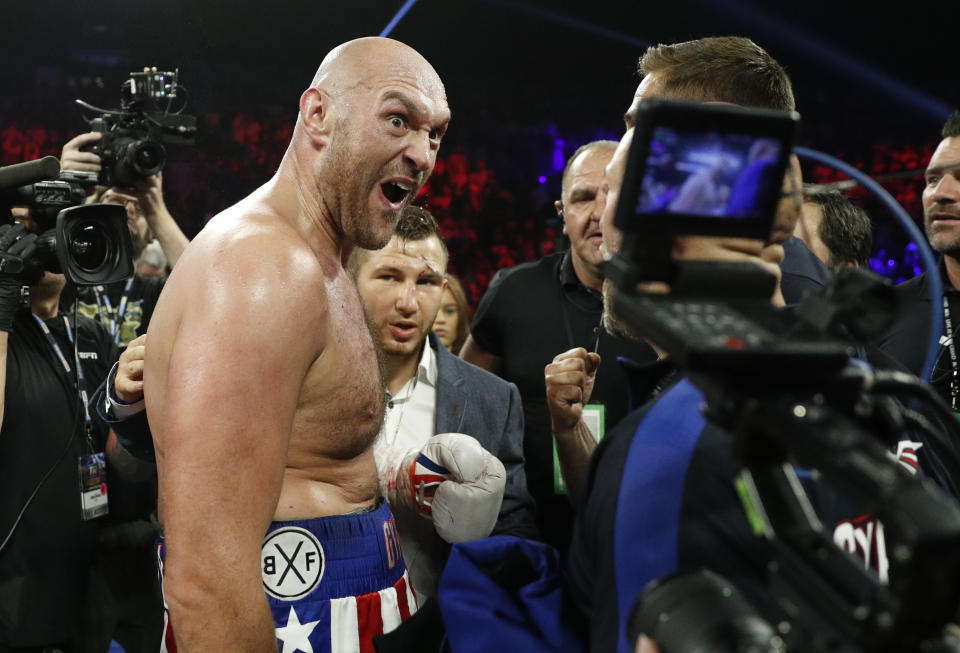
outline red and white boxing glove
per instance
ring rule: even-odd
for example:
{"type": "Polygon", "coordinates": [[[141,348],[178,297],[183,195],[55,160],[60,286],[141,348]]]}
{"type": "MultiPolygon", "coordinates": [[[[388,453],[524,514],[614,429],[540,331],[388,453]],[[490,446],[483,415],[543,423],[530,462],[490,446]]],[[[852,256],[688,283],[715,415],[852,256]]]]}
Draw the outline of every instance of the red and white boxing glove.
{"type": "Polygon", "coordinates": [[[436,531],[446,542],[453,543],[486,537],[493,529],[502,504],[507,474],[501,461],[484,449],[475,438],[458,432],[433,435],[419,451],[383,451],[378,458],[379,475],[386,499],[394,509],[403,508],[415,511],[432,520],[436,531]]]}

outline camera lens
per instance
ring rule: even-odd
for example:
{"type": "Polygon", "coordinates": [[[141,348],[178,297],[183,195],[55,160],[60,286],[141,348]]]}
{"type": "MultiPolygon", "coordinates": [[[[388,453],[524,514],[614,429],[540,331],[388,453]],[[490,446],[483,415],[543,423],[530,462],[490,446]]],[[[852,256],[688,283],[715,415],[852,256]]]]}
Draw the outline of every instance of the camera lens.
{"type": "Polygon", "coordinates": [[[129,153],[131,165],[137,173],[145,177],[155,174],[163,169],[165,162],[165,151],[162,145],[158,142],[147,140],[142,140],[132,144],[129,153]]]}
{"type": "Polygon", "coordinates": [[[85,272],[93,272],[102,266],[106,261],[110,246],[109,240],[107,235],[100,225],[93,222],[82,222],[70,234],[68,242],[71,253],[76,264],[85,272]]]}

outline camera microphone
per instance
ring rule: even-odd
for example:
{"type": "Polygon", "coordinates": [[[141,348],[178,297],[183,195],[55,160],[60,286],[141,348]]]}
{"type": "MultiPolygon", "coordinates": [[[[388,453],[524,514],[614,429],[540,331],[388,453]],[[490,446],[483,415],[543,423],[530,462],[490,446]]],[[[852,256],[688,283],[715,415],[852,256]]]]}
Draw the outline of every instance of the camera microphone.
{"type": "Polygon", "coordinates": [[[0,189],[13,188],[38,182],[55,179],[60,171],[60,162],[55,156],[47,156],[36,160],[0,167],[0,189]]]}

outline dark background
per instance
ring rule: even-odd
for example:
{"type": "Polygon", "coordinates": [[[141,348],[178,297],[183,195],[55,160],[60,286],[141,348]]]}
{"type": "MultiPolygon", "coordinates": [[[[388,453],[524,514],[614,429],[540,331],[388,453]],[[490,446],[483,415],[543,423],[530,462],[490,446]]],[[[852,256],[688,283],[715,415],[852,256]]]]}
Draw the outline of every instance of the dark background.
{"type": "MultiPolygon", "coordinates": [[[[873,80],[850,65],[858,63],[951,107],[960,103],[960,84],[951,68],[953,40],[935,36],[950,15],[917,5],[812,1],[801,3],[775,3],[740,0],[654,3],[597,1],[589,2],[419,0],[391,34],[420,50],[440,72],[456,115],[455,129],[496,129],[498,122],[557,123],[562,126],[601,125],[615,130],[636,82],[634,67],[644,43],[670,42],[711,35],[737,34],[752,37],[786,66],[794,81],[799,107],[810,127],[823,121],[844,123],[858,134],[872,132],[874,138],[894,139],[935,129],[941,119],[907,94],[873,80]]],[[[96,104],[114,102],[125,73],[140,66],[179,67],[196,109],[252,107],[291,111],[324,54],[336,43],[381,31],[403,3],[383,0],[185,2],[181,0],[81,0],[76,2],[5,0],[2,7],[3,107],[9,113],[24,98],[39,94],[52,102],[78,94],[96,104]],[[70,77],[102,78],[105,89],[65,86],[70,77]]]]}
{"type": "MultiPolygon", "coordinates": [[[[747,35],[769,51],[790,72],[803,122],[801,142],[881,174],[904,166],[877,162],[878,152],[910,150],[905,165],[923,164],[949,111],[960,103],[949,7],[814,0],[801,3],[774,3],[746,0],[645,2],[600,0],[588,2],[418,0],[390,35],[423,52],[444,79],[454,118],[440,156],[463,152],[472,168],[481,160],[511,197],[509,239],[552,240],[549,201],[559,193],[559,166],[579,144],[599,137],[620,138],[623,116],[638,81],[635,64],[646,45],[714,35],[747,35]]],[[[179,70],[190,95],[188,111],[200,117],[199,149],[217,189],[204,199],[173,200],[186,232],[195,232],[207,217],[243,196],[272,173],[273,158],[260,156],[253,171],[243,164],[216,168],[231,120],[239,113],[253,115],[281,139],[280,126],[293,124],[299,96],[327,51],[344,40],[379,33],[404,3],[384,0],[186,2],[182,0],[79,0],[75,2],[5,0],[0,8],[0,131],[9,123],[47,125],[60,142],[86,128],[74,97],[108,109],[119,105],[119,87],[129,71],[148,65],[179,70]]],[[[172,151],[171,160],[183,164],[174,179],[187,177],[200,152],[172,151]]],[[[885,235],[887,217],[876,214],[882,244],[895,236],[885,235]]],[[[504,264],[528,257],[529,251],[501,258],[504,264]]],[[[916,197],[903,200],[917,218],[916,197]]]]}

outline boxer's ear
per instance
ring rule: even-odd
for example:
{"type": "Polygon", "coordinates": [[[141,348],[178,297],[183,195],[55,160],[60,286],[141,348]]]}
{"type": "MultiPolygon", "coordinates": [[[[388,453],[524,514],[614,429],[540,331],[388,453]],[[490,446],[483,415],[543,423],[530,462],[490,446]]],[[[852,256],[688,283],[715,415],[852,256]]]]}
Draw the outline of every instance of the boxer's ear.
{"type": "Polygon", "coordinates": [[[309,88],[301,95],[299,107],[300,111],[299,120],[305,131],[310,137],[311,141],[318,147],[322,147],[330,143],[330,137],[335,121],[333,114],[333,104],[331,96],[321,89],[309,88]]]}

